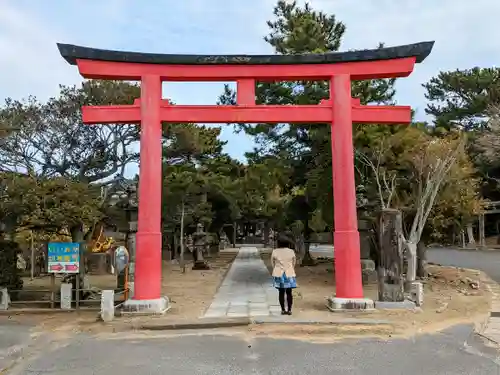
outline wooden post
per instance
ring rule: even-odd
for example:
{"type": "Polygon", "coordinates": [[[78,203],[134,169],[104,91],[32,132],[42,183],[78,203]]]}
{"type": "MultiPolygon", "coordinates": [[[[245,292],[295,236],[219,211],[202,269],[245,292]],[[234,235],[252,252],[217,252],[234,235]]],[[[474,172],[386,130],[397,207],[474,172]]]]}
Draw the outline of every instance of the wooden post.
{"type": "Polygon", "coordinates": [[[81,281],[80,277],[80,273],[78,273],[75,275],[76,279],[76,293],[75,306],[77,310],[79,309],[80,305],[80,299],[81,287],[80,283],[81,281]]]}
{"type": "Polygon", "coordinates": [[[237,229],[237,222],[233,222],[233,237],[232,235],[233,248],[236,248],[237,229]]]}
{"type": "Polygon", "coordinates": [[[401,234],[402,234],[402,216],[400,211],[393,209],[385,209],[380,213],[379,222],[379,233],[380,259],[378,268],[379,292],[379,301],[396,302],[404,302],[404,279],[402,275],[403,271],[403,246],[401,234]]]}
{"type": "Polygon", "coordinates": [[[479,245],[480,247],[484,247],[486,246],[485,239],[485,217],[484,213],[480,213],[479,216],[479,245]]]}
{"type": "Polygon", "coordinates": [[[264,224],[263,233],[263,238],[264,246],[265,248],[269,247],[270,237],[270,226],[268,221],[266,220],[264,224]]]}
{"type": "Polygon", "coordinates": [[[181,208],[180,233],[180,266],[182,273],[185,273],[186,271],[184,252],[185,251],[184,247],[185,243],[184,238],[184,225],[185,207],[185,203],[183,198],[181,208]]]}
{"type": "MultiPolygon", "coordinates": [[[[127,264],[124,270],[124,291],[123,289],[124,301],[125,301],[128,299],[129,295],[129,282],[128,284],[129,278],[129,264],[127,264]]],[[[129,256],[129,263],[130,261],[130,254],[129,256]]]]}
{"type": "Polygon", "coordinates": [[[427,256],[426,251],[427,249],[425,244],[421,239],[417,245],[417,277],[422,278],[424,278],[428,276],[426,267],[427,265],[427,256]]]}
{"type": "Polygon", "coordinates": [[[52,272],[50,278],[51,284],[50,282],[51,296],[51,301],[50,299],[52,309],[55,308],[55,298],[56,294],[55,287],[55,274],[53,273],[52,272]]]}

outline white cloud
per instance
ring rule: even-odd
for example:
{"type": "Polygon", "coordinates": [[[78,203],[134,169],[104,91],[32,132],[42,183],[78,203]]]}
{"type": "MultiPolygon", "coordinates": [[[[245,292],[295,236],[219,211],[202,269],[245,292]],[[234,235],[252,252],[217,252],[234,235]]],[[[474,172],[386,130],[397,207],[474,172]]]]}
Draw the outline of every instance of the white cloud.
{"type": "Polygon", "coordinates": [[[57,54],[56,43],[56,34],[27,12],[23,11],[7,2],[3,2],[0,7],[0,98],[9,96],[16,97],[26,96],[30,94],[40,94],[45,97],[55,93],[58,83],[74,82],[77,75],[64,68],[64,63],[57,54]]]}
{"type": "Polygon", "coordinates": [[[400,80],[398,84],[398,101],[405,104],[410,104],[418,109],[418,116],[423,118],[425,105],[424,91],[421,85],[441,71],[470,68],[475,66],[488,67],[497,65],[500,61],[500,39],[496,38],[498,18],[500,14],[500,2],[491,0],[397,0],[366,0],[356,3],[349,0],[310,0],[311,6],[336,14],[338,19],[346,24],[347,30],[342,49],[359,49],[374,47],[380,42],[385,42],[387,46],[406,44],[422,41],[435,40],[436,44],[430,56],[421,64],[417,66],[411,76],[400,80]]]}

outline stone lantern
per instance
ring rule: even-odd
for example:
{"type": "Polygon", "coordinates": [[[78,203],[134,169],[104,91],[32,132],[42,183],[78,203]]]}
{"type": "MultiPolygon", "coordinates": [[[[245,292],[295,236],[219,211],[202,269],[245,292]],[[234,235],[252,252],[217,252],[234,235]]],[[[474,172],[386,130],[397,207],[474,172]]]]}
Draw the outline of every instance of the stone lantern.
{"type": "Polygon", "coordinates": [[[204,258],[204,256],[207,252],[208,246],[207,235],[203,228],[203,224],[198,223],[196,228],[196,232],[192,234],[193,240],[193,253],[194,261],[193,270],[206,270],[210,268],[207,262],[204,258]]]}
{"type": "Polygon", "coordinates": [[[368,217],[367,212],[375,210],[373,203],[366,198],[366,191],[365,186],[361,184],[356,187],[356,200],[358,219],[358,228],[360,239],[360,257],[362,272],[362,278],[363,284],[366,284],[377,281],[377,274],[375,266],[375,262],[372,256],[376,252],[374,236],[378,236],[373,230],[372,220],[368,217]]]}

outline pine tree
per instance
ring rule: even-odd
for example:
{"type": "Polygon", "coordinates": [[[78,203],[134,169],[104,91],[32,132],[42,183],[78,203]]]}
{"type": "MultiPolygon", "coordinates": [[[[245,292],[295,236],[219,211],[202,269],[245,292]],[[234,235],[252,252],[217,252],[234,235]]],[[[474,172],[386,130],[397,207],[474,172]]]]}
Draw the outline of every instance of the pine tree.
{"type": "MultiPolygon", "coordinates": [[[[330,132],[330,126],[326,124],[244,124],[238,126],[241,131],[254,136],[257,145],[256,150],[248,155],[250,160],[257,161],[268,155],[283,158],[294,171],[288,185],[290,193],[292,188],[303,187],[294,191],[302,191],[307,204],[301,204],[301,212],[292,215],[295,219],[299,215],[302,221],[308,222],[312,214],[320,209],[328,223],[332,225],[333,215],[330,132]]],[[[275,19],[267,22],[270,30],[264,40],[272,46],[277,54],[334,53],[340,49],[343,37],[346,32],[346,26],[333,15],[314,10],[308,3],[303,7],[298,6],[296,1],[290,2],[279,0],[274,9],[275,19]]],[[[316,104],[329,97],[329,82],[311,81],[298,81],[300,82],[257,83],[256,90],[257,104],[299,105],[316,104]]],[[[353,82],[352,87],[353,97],[359,98],[363,104],[374,103],[391,103],[395,94],[394,79],[377,80],[353,82]]],[[[354,125],[355,143],[360,142],[365,145],[369,143],[371,138],[379,131],[392,131],[386,126],[372,126],[368,129],[354,125]]],[[[226,105],[235,103],[235,94],[227,86],[218,104],[226,105]]]]}

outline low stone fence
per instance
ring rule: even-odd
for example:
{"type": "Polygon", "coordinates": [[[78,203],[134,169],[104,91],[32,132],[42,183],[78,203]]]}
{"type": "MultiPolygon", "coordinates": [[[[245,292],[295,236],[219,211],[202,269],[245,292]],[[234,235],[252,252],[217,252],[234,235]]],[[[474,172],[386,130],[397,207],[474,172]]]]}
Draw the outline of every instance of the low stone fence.
{"type": "MultiPolygon", "coordinates": [[[[30,310],[37,311],[47,310],[48,311],[60,310],[67,311],[77,310],[96,311],[105,309],[107,312],[112,305],[113,307],[128,298],[129,290],[99,290],[95,288],[91,289],[73,289],[72,283],[61,283],[58,292],[53,291],[50,299],[44,300],[25,300],[10,298],[13,293],[19,293],[22,291],[9,290],[5,288],[0,289],[0,311],[4,310],[29,312],[30,310]],[[82,297],[82,293],[89,293],[84,300],[82,297]]],[[[41,293],[46,291],[37,290],[41,293]]]]}

